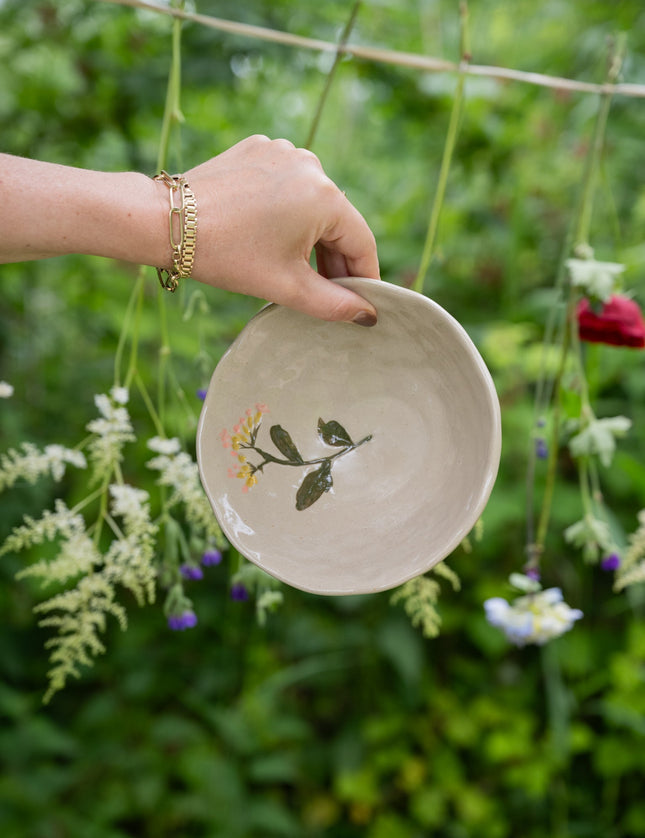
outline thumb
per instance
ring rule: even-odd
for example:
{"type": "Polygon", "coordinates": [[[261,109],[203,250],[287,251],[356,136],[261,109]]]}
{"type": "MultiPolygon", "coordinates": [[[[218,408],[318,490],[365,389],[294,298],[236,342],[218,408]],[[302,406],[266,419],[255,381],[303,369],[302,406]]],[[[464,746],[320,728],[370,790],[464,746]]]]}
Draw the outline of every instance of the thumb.
{"type": "Polygon", "coordinates": [[[287,295],[282,299],[275,299],[276,302],[323,320],[351,322],[364,326],[374,326],[377,321],[377,312],[373,305],[363,297],[316,272],[310,265],[306,264],[300,267],[293,286],[293,293],[287,295]]]}

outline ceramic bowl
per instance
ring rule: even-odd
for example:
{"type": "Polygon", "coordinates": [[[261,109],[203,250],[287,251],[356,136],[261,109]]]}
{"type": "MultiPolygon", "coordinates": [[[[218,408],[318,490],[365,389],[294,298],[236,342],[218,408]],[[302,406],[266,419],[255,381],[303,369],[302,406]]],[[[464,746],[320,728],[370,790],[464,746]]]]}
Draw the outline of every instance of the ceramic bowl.
{"type": "Polygon", "coordinates": [[[393,588],[431,568],[454,550],[479,518],[492,490],[499,463],[501,439],[499,403],[491,377],[474,344],[459,323],[437,304],[416,292],[364,277],[336,280],[371,301],[380,316],[374,328],[321,321],[277,305],[266,306],[246,326],[216,367],[205,399],[197,434],[197,455],[202,482],[223,532],[241,554],[274,576],[294,587],[321,594],[359,594],[393,588]]]}

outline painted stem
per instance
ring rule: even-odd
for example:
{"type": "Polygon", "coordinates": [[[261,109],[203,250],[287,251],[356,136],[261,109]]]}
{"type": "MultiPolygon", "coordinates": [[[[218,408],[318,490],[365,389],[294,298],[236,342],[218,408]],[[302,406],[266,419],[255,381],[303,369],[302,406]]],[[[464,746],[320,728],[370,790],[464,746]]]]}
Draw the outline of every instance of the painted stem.
{"type": "Polygon", "coordinates": [[[264,458],[262,463],[252,467],[254,471],[262,470],[263,466],[271,462],[282,465],[300,467],[321,464],[325,462],[330,462],[361,446],[372,439],[371,434],[361,440],[351,445],[346,447],[332,455],[315,459],[308,460],[304,460],[300,462],[278,458],[253,445],[241,445],[240,449],[253,450],[264,458]]]}

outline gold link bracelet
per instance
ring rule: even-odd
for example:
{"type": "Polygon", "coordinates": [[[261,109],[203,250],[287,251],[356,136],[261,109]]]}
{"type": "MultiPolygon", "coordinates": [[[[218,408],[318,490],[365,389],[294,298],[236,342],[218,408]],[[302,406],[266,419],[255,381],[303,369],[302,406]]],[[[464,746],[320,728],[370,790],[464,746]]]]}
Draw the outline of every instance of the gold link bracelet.
{"type": "Polygon", "coordinates": [[[164,184],[169,188],[169,236],[172,253],[172,269],[157,268],[157,273],[161,286],[166,290],[174,292],[178,286],[178,279],[183,278],[190,278],[193,266],[196,245],[197,215],[196,198],[182,175],[171,175],[163,171],[153,179],[164,184]],[[175,216],[177,217],[179,241],[175,240],[175,216]],[[174,200],[178,195],[178,205],[174,200]]]}

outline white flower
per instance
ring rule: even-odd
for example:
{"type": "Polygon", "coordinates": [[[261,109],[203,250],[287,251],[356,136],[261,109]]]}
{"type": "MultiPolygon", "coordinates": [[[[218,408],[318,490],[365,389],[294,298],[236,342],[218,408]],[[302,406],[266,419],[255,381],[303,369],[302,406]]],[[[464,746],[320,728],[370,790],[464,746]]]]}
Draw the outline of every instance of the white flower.
{"type": "Polygon", "coordinates": [[[113,403],[107,395],[103,394],[97,394],[94,398],[95,404],[100,414],[100,418],[91,421],[87,426],[88,430],[100,436],[106,436],[110,434],[127,433],[132,431],[129,415],[126,408],[117,406],[113,403]]]}
{"type": "Polygon", "coordinates": [[[51,473],[55,480],[60,481],[65,473],[65,468],[66,464],[70,464],[80,468],[86,468],[87,463],[84,454],[80,451],[66,448],[58,444],[50,444],[45,447],[44,452],[45,457],[51,470],[51,473]]]}
{"type": "Polygon", "coordinates": [[[503,630],[510,641],[518,646],[533,644],[541,645],[571,629],[575,621],[583,617],[582,611],[570,608],[563,600],[563,596],[560,588],[552,588],[517,598],[512,604],[499,596],[486,600],[484,604],[487,620],[493,625],[503,630]]]}
{"type": "Polygon", "coordinates": [[[10,398],[14,393],[14,387],[9,383],[5,381],[0,381],[0,398],[10,398]]]}
{"type": "Polygon", "coordinates": [[[14,528],[0,548],[0,556],[28,548],[36,544],[40,544],[46,541],[52,541],[58,536],[69,541],[74,536],[85,531],[85,522],[82,516],[68,509],[63,500],[57,499],[55,503],[55,511],[45,510],[40,519],[35,519],[29,516],[24,516],[24,524],[14,528]]]}
{"type": "Polygon", "coordinates": [[[148,440],[147,447],[154,452],[166,455],[173,455],[179,453],[181,446],[178,438],[167,439],[157,436],[148,440]]]}
{"type": "Polygon", "coordinates": [[[160,472],[159,484],[174,488],[182,501],[187,502],[199,486],[199,478],[197,465],[186,452],[180,452],[175,456],[163,454],[148,461],[147,466],[152,469],[160,472]]]}
{"type": "Polygon", "coordinates": [[[572,258],[567,260],[566,264],[570,274],[572,285],[581,288],[585,294],[596,298],[606,303],[614,293],[620,289],[620,276],[625,269],[624,265],[616,263],[600,262],[593,259],[578,259],[572,258]]]}
{"type": "Polygon", "coordinates": [[[5,454],[0,455],[0,491],[13,485],[20,479],[24,479],[33,484],[42,476],[49,474],[58,482],[62,479],[67,464],[82,468],[86,468],[86,460],[82,452],[56,444],[47,445],[42,452],[33,443],[22,443],[21,450],[11,449],[5,454]]]}
{"type": "Polygon", "coordinates": [[[210,537],[217,540],[221,537],[221,531],[200,482],[198,467],[187,452],[180,452],[176,454],[161,454],[146,463],[149,468],[159,472],[158,484],[173,488],[173,494],[168,501],[169,505],[179,502],[185,504],[186,516],[189,523],[201,530],[206,538],[210,537]]]}
{"type": "Polygon", "coordinates": [[[114,540],[104,558],[104,571],[106,577],[123,585],[132,592],[140,605],[147,601],[153,602],[155,598],[155,587],[156,571],[154,565],[155,542],[158,526],[150,520],[149,496],[147,491],[125,484],[113,484],[109,486],[111,498],[111,511],[114,516],[120,516],[124,523],[124,533],[114,540]]]}
{"type": "Polygon", "coordinates": [[[597,454],[604,467],[610,467],[616,448],[616,438],[624,437],[631,427],[633,422],[627,417],[620,415],[618,416],[592,419],[574,436],[569,440],[569,448],[574,457],[597,454]]]}
{"type": "MultiPolygon", "coordinates": [[[[86,427],[94,436],[89,445],[89,451],[98,477],[112,470],[115,464],[122,460],[122,449],[125,443],[136,440],[127,409],[105,394],[99,394],[94,397],[95,404],[99,412],[100,416],[88,423],[86,427]]],[[[120,390],[125,388],[112,388],[120,390]]]]}
{"type": "Polygon", "coordinates": [[[115,403],[122,405],[128,404],[129,399],[129,392],[126,387],[118,386],[113,386],[110,391],[110,395],[115,403]]]}
{"type": "Polygon", "coordinates": [[[147,491],[133,487],[127,484],[111,484],[109,489],[112,500],[111,509],[113,515],[122,517],[128,521],[134,522],[144,517],[147,521],[148,515],[147,504],[149,496],[147,491]]]}

